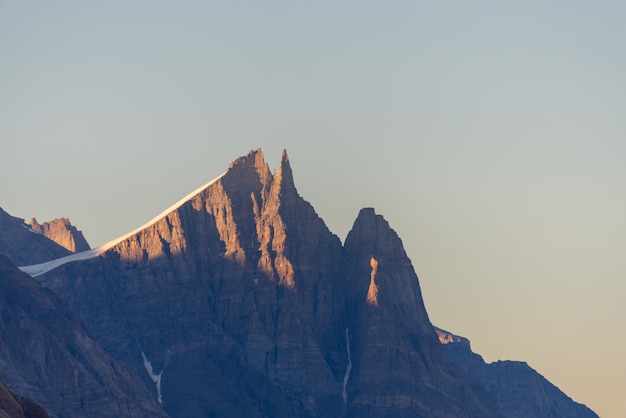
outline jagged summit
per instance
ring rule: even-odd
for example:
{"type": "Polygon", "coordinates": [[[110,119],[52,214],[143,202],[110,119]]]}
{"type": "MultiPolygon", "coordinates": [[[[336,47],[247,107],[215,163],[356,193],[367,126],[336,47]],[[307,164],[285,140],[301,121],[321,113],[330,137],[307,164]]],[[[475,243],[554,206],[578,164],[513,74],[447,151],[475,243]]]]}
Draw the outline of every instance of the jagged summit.
{"type": "Polygon", "coordinates": [[[90,248],[88,243],[80,230],[79,230],[72,224],[68,218],[57,218],[51,221],[40,223],[33,217],[29,223],[30,227],[36,232],[50,239],[73,253],[75,253],[89,250],[90,248]]]}
{"type": "Polygon", "coordinates": [[[36,232],[27,225],[23,219],[12,216],[0,208],[0,252],[8,255],[15,264],[30,264],[39,263],[65,256],[72,253],[53,241],[36,232]]]}
{"type": "Polygon", "coordinates": [[[281,186],[282,184],[281,190],[295,190],[295,186],[293,178],[293,173],[289,162],[289,158],[286,150],[283,150],[280,165],[276,175],[280,178],[281,186]]]}
{"type": "MultiPolygon", "coordinates": [[[[66,263],[94,258],[101,255],[119,245],[124,245],[123,242],[151,227],[166,218],[185,204],[191,204],[199,195],[211,194],[210,188],[222,189],[227,193],[229,202],[233,202],[237,207],[242,201],[244,206],[255,205],[260,210],[259,204],[269,199],[271,190],[274,190],[274,200],[278,201],[283,198],[282,194],[288,195],[292,193],[297,196],[288,156],[286,150],[283,151],[280,165],[276,173],[272,174],[261,149],[251,151],[245,156],[240,157],[231,163],[226,172],[190,193],[155,217],[141,226],[130,232],[90,250],[71,255],[36,265],[21,266],[20,269],[34,277],[40,276],[66,263]],[[253,195],[252,201],[248,198],[253,195]]],[[[232,236],[229,242],[234,245],[232,236]]],[[[244,216],[247,211],[243,210],[244,216]]]]}

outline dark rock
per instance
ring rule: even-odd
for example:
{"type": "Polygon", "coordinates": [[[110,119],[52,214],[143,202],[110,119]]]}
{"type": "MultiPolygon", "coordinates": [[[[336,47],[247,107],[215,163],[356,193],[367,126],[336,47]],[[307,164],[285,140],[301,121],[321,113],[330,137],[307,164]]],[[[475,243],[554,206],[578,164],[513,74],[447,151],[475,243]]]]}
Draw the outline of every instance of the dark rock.
{"type": "Polygon", "coordinates": [[[6,385],[3,379],[0,377],[0,418],[49,418],[49,416],[43,408],[32,401],[22,396],[14,394],[6,385]]]}
{"type": "Polygon", "coordinates": [[[473,386],[464,373],[453,364],[443,350],[424,307],[418,279],[398,237],[385,220],[372,209],[362,209],[345,243],[345,254],[350,286],[350,303],[353,327],[350,329],[353,367],[347,389],[349,416],[499,417],[498,409],[493,400],[477,385],[473,386]]]}
{"type": "Polygon", "coordinates": [[[459,337],[441,329],[437,329],[440,340],[453,360],[497,399],[503,414],[506,418],[598,418],[598,415],[584,405],[575,402],[533,369],[526,362],[510,361],[499,361],[487,364],[481,356],[472,352],[469,340],[463,337],[459,337]]]}
{"type": "Polygon", "coordinates": [[[97,343],[90,338],[79,318],[63,305],[58,298],[29,276],[21,272],[4,256],[0,256],[0,369],[7,383],[17,392],[34,400],[54,416],[73,417],[118,417],[122,416],[145,417],[166,416],[147,391],[139,378],[126,370],[107,355],[97,343]]]}
{"type": "Polygon", "coordinates": [[[53,241],[34,231],[29,226],[25,224],[23,219],[17,218],[10,215],[0,208],[0,253],[7,255],[16,265],[26,265],[40,263],[65,256],[72,254],[69,251],[53,241]]]}

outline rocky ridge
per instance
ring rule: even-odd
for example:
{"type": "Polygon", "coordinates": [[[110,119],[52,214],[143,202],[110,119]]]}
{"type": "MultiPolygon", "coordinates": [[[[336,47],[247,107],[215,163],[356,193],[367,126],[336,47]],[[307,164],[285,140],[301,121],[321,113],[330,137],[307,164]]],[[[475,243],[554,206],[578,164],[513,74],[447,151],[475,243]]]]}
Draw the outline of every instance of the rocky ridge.
{"type": "Polygon", "coordinates": [[[68,218],[58,218],[51,221],[39,224],[35,218],[32,218],[29,223],[30,227],[36,232],[41,234],[65,248],[70,252],[75,253],[89,250],[90,247],[83,235],[82,232],[72,225],[68,218]]]}
{"type": "Polygon", "coordinates": [[[53,241],[34,231],[21,219],[10,215],[0,208],[0,254],[6,254],[16,265],[24,265],[40,263],[66,256],[72,253],[53,241]]]}
{"type": "Polygon", "coordinates": [[[486,363],[481,356],[471,351],[470,341],[466,338],[457,336],[447,331],[437,328],[439,339],[452,359],[469,375],[476,380],[492,395],[494,395],[505,418],[598,418],[597,414],[584,405],[575,402],[526,363],[517,361],[498,361],[491,363],[486,363]]]}

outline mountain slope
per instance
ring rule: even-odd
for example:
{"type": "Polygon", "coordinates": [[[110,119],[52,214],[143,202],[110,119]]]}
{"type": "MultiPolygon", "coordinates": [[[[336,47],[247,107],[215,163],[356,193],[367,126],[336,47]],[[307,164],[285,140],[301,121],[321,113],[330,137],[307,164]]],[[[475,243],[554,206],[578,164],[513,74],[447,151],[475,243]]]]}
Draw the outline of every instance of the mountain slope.
{"type": "Polygon", "coordinates": [[[136,376],[130,374],[108,356],[97,343],[90,338],[79,318],[65,307],[58,298],[29,276],[21,272],[4,256],[0,255],[0,367],[4,378],[13,390],[28,397],[38,403],[54,416],[73,417],[90,416],[94,417],[145,416],[156,417],[164,415],[136,376]]]}
{"type": "Polygon", "coordinates": [[[349,267],[348,277],[351,287],[351,312],[354,318],[351,341],[353,366],[348,387],[351,416],[367,416],[482,417],[499,416],[497,405],[480,387],[471,384],[464,373],[453,364],[442,349],[424,306],[418,279],[398,237],[381,215],[376,215],[373,209],[362,209],[345,242],[346,263],[349,267]]]}
{"type": "Polygon", "coordinates": [[[0,418],[49,418],[49,415],[38,405],[28,399],[13,393],[6,385],[3,379],[0,377],[0,418]]]}
{"type": "Polygon", "coordinates": [[[469,339],[456,336],[444,330],[436,329],[440,340],[453,360],[492,394],[496,397],[504,416],[508,418],[599,418],[596,414],[584,405],[575,402],[524,362],[510,361],[499,361],[487,364],[480,355],[476,354],[471,351],[469,339]]]}

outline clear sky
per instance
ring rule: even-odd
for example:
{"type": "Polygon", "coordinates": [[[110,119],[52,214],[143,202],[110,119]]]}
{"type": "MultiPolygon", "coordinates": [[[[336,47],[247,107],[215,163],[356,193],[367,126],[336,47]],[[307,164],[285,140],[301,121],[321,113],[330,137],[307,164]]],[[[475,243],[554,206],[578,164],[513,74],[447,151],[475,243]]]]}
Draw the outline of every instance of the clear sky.
{"type": "Polygon", "coordinates": [[[68,216],[94,247],[139,226],[190,191],[221,173],[233,159],[261,146],[273,169],[277,166],[282,148],[288,149],[298,189],[343,241],[361,207],[374,206],[399,233],[418,273],[431,320],[440,327],[470,338],[476,351],[488,360],[523,359],[573,398],[591,407],[603,418],[623,418],[626,407],[624,392],[626,329],[626,6],[623,1],[338,1],[20,2],[0,0],[0,206],[15,216],[42,221],[68,216]]]}

